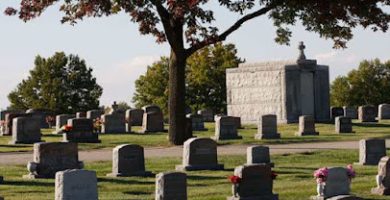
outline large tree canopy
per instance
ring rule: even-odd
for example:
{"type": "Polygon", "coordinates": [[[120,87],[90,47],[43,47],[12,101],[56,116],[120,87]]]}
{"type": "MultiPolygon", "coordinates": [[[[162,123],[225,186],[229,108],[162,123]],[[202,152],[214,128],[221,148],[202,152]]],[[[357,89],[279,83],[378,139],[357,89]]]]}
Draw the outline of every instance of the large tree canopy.
{"type": "MultiPolygon", "coordinates": [[[[217,44],[206,47],[198,51],[189,57],[187,61],[186,72],[186,100],[187,106],[191,107],[194,111],[201,109],[212,109],[216,113],[226,113],[226,76],[225,69],[230,68],[237,67],[241,60],[237,55],[237,50],[233,44],[225,44],[217,43],[217,44]]],[[[168,85],[169,61],[167,57],[162,57],[159,61],[154,63],[148,67],[147,72],[136,80],[135,85],[136,90],[133,96],[133,101],[138,108],[149,104],[155,104],[162,108],[165,115],[168,111],[168,96],[169,92],[168,85]]]]}
{"type": "Polygon", "coordinates": [[[210,44],[225,40],[229,35],[238,29],[247,21],[266,14],[274,23],[277,28],[276,37],[276,43],[288,44],[291,33],[287,26],[300,22],[309,31],[317,32],[321,37],[333,39],[335,47],[345,47],[346,42],[352,38],[352,28],[360,25],[365,28],[369,27],[375,30],[387,31],[390,19],[389,13],[384,12],[390,5],[390,0],[345,0],[341,1],[325,0],[218,0],[221,9],[225,8],[231,12],[241,15],[239,19],[226,29],[221,31],[215,24],[214,11],[210,9],[210,0],[75,0],[21,0],[20,8],[6,8],[5,13],[11,15],[16,14],[23,20],[27,21],[39,16],[48,7],[56,3],[61,4],[60,11],[64,13],[63,22],[75,23],[86,17],[97,17],[106,16],[123,12],[129,15],[132,21],[139,24],[139,31],[143,34],[152,34],[157,38],[157,42],[167,41],[172,49],[169,62],[169,113],[170,117],[169,136],[170,142],[174,144],[182,144],[185,140],[185,69],[187,58],[198,50],[210,44]]]}
{"type": "Polygon", "coordinates": [[[372,105],[378,105],[382,103],[390,103],[390,61],[382,63],[378,58],[374,60],[370,61],[365,60],[361,62],[358,68],[353,70],[349,72],[347,76],[340,76],[336,78],[333,82],[331,86],[331,101],[332,105],[337,106],[349,106],[372,105]]]}
{"type": "Polygon", "coordinates": [[[102,94],[102,89],[96,82],[96,78],[93,77],[91,68],[87,68],[84,60],[82,60],[77,56],[71,55],[67,56],[63,53],[56,53],[55,55],[47,59],[37,56],[34,63],[35,67],[30,72],[29,77],[18,84],[17,88],[8,95],[11,105],[10,107],[16,109],[43,108],[52,110],[58,113],[74,113],[80,111],[85,111],[98,108],[99,104],[99,99],[102,94]]]}

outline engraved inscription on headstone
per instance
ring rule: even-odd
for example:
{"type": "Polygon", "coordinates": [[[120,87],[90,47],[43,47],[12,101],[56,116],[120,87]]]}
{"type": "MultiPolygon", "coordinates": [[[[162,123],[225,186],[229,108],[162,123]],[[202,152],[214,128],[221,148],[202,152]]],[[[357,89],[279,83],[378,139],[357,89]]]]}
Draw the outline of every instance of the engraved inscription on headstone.
{"type": "Polygon", "coordinates": [[[185,173],[179,172],[167,172],[165,173],[160,173],[156,175],[156,181],[155,200],[187,200],[187,177],[185,173]]]}

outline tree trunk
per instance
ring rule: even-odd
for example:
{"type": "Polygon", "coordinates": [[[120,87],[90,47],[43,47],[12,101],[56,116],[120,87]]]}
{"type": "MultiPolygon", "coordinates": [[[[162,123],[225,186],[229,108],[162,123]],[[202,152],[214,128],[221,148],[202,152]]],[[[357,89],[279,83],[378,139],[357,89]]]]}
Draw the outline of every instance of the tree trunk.
{"type": "Polygon", "coordinates": [[[171,50],[170,60],[169,67],[169,100],[168,104],[169,110],[169,139],[170,143],[175,145],[179,145],[183,144],[186,139],[186,129],[185,106],[185,73],[186,57],[184,51],[178,52],[171,50]]]}

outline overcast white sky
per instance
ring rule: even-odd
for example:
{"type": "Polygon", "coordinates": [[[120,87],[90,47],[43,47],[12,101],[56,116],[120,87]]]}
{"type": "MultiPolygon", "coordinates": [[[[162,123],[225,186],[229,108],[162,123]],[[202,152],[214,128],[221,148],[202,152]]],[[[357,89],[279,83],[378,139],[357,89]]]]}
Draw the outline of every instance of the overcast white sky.
{"type": "MultiPolygon", "coordinates": [[[[155,43],[155,39],[151,36],[141,36],[138,32],[137,24],[130,22],[130,18],[123,14],[97,19],[87,19],[74,26],[59,23],[61,15],[58,11],[58,7],[51,8],[38,19],[25,23],[14,17],[9,17],[2,14],[3,10],[10,5],[15,5],[16,0],[1,0],[0,5],[0,70],[0,108],[6,108],[9,104],[7,97],[8,93],[15,88],[18,83],[29,74],[29,70],[33,69],[33,62],[36,55],[40,55],[46,57],[51,56],[58,51],[63,51],[69,54],[76,54],[87,61],[88,66],[92,67],[98,82],[104,89],[101,99],[101,105],[109,105],[114,101],[125,101],[130,103],[134,90],[134,81],[146,71],[146,67],[161,56],[169,56],[169,48],[167,44],[159,45],[155,43]]],[[[360,60],[379,58],[383,60],[390,60],[390,33],[373,32],[369,30],[356,29],[354,38],[348,43],[348,49],[342,50],[332,50],[333,41],[321,39],[314,33],[307,32],[300,26],[294,27],[290,46],[281,46],[274,43],[275,29],[267,17],[261,17],[247,23],[240,29],[229,37],[227,41],[236,45],[240,57],[245,58],[247,62],[256,62],[270,60],[277,60],[296,59],[298,55],[297,45],[299,41],[304,41],[306,46],[306,57],[312,59],[318,59],[318,63],[330,66],[331,81],[338,75],[344,75],[350,70],[357,67],[360,60]]],[[[214,5],[216,12],[217,24],[222,30],[234,22],[239,16],[225,11],[214,5]]]]}

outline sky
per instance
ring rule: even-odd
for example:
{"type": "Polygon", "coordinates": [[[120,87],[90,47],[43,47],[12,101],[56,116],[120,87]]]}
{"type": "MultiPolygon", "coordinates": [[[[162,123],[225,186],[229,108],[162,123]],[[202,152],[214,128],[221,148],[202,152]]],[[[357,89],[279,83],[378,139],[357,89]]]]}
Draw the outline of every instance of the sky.
{"type": "MultiPolygon", "coordinates": [[[[146,72],[147,66],[158,60],[162,56],[169,56],[169,47],[167,43],[160,45],[155,43],[155,38],[149,35],[140,35],[137,24],[133,23],[127,15],[123,14],[100,18],[88,18],[73,26],[59,23],[62,15],[58,10],[58,6],[51,7],[38,18],[26,23],[15,17],[4,16],[3,11],[6,7],[16,5],[16,0],[0,0],[0,109],[5,109],[9,104],[7,96],[21,81],[29,75],[29,71],[33,68],[34,58],[38,55],[45,57],[53,56],[55,52],[63,51],[68,54],[77,54],[86,61],[87,65],[93,69],[93,74],[97,79],[98,84],[103,87],[103,94],[101,98],[101,105],[111,105],[113,101],[124,101],[131,105],[131,99],[135,90],[134,82],[138,77],[146,72]]],[[[229,36],[226,42],[235,44],[238,51],[238,56],[249,62],[255,62],[279,60],[295,60],[299,53],[297,48],[299,41],[304,41],[306,48],[305,52],[308,59],[317,59],[319,64],[328,65],[330,69],[330,79],[332,80],[339,75],[346,75],[350,70],[358,67],[359,62],[365,59],[371,59],[378,58],[382,60],[390,60],[390,33],[374,32],[360,28],[354,29],[354,38],[347,44],[348,48],[343,50],[333,50],[333,41],[321,38],[315,33],[305,31],[303,27],[299,25],[292,27],[293,34],[290,46],[280,45],[274,43],[275,29],[268,17],[264,16],[245,23],[240,29],[229,36]]],[[[216,5],[210,5],[215,11],[216,25],[222,32],[238,19],[240,15],[230,13],[216,5]]]]}

